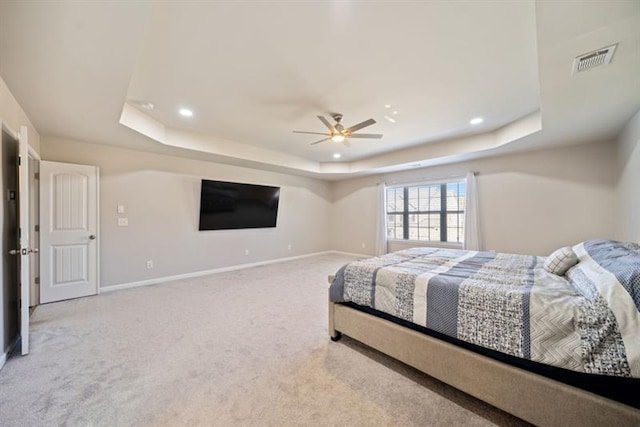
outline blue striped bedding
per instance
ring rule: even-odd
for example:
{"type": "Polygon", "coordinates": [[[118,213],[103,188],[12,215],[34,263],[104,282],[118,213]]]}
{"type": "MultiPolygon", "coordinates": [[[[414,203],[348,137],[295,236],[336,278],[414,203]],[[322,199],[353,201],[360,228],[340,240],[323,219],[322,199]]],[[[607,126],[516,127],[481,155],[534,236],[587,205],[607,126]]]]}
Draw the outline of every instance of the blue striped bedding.
{"type": "Polygon", "coordinates": [[[563,276],[548,273],[543,267],[545,257],[436,248],[412,248],[383,256],[350,263],[340,269],[330,288],[330,299],[335,302],[350,302],[374,309],[466,342],[521,358],[579,372],[616,376],[640,378],[640,245],[609,240],[591,240],[576,245],[572,248],[578,256],[578,263],[563,276]]]}

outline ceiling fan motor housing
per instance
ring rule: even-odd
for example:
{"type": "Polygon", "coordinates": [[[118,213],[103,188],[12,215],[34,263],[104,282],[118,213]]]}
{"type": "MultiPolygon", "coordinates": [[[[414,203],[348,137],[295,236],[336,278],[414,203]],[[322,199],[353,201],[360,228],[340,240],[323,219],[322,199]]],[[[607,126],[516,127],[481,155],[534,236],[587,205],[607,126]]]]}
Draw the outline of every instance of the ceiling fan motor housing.
{"type": "Polygon", "coordinates": [[[323,116],[319,115],[317,117],[328,129],[330,133],[324,133],[300,131],[293,131],[296,133],[303,133],[323,135],[327,137],[310,144],[313,145],[332,139],[336,142],[342,142],[346,145],[350,145],[345,139],[352,138],[382,138],[382,134],[359,134],[354,132],[376,123],[375,119],[369,119],[345,129],[341,123],[343,115],[338,113],[331,113],[331,116],[337,124],[333,125],[323,116]]]}
{"type": "Polygon", "coordinates": [[[341,124],[341,121],[343,117],[343,115],[338,113],[334,113],[333,112],[332,117],[336,122],[336,124],[334,127],[336,131],[340,134],[342,134],[344,130],[344,128],[341,124]]]}

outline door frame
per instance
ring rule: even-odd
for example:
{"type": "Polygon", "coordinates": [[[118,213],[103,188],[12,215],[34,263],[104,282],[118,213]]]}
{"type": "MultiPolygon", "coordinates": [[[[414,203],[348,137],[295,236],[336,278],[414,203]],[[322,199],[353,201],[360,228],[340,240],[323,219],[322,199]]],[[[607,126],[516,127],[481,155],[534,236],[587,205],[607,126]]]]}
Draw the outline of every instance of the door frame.
{"type": "MultiPolygon", "coordinates": [[[[22,163],[24,161],[24,169],[20,163],[18,169],[18,180],[19,208],[20,216],[26,211],[27,225],[25,228],[24,223],[18,218],[20,233],[20,249],[26,248],[26,254],[19,254],[20,260],[20,269],[19,273],[20,289],[20,330],[19,341],[21,344],[21,354],[26,355],[29,351],[29,322],[30,308],[31,274],[30,257],[33,252],[30,246],[30,239],[29,220],[33,215],[32,208],[30,203],[28,167],[29,157],[39,160],[40,156],[37,152],[29,143],[28,137],[29,133],[27,126],[24,125],[20,126],[20,132],[15,132],[0,116],[0,125],[1,129],[18,142],[18,157],[22,163]],[[26,149],[24,154],[20,149],[21,141],[26,142],[26,149]],[[21,159],[26,153],[26,159],[21,159]],[[21,181],[27,185],[20,185],[21,181]],[[26,284],[23,283],[27,277],[26,284]]],[[[37,273],[39,276],[39,266],[36,267],[37,273]]]]}
{"type": "MultiPolygon", "coordinates": [[[[21,310],[18,310],[18,319],[14,319],[18,322],[18,336],[12,337],[13,341],[8,342],[6,348],[0,348],[0,369],[1,369],[9,355],[12,354],[21,340],[22,332],[22,315],[21,310]]],[[[4,122],[0,116],[0,130],[6,133],[10,138],[14,140],[16,144],[19,145],[19,134],[17,133],[5,122],[4,122]]],[[[18,282],[14,284],[17,286],[20,280],[20,271],[18,268],[17,277],[18,282]]],[[[20,256],[19,253],[14,261],[17,263],[20,256]]],[[[16,175],[16,191],[18,191],[17,184],[18,177],[16,175]]],[[[19,291],[20,304],[21,302],[22,296],[19,291]]],[[[5,197],[3,188],[1,197],[5,197]]],[[[0,340],[0,345],[3,345],[4,340],[0,340]]],[[[15,149],[19,152],[19,148],[18,145],[15,149]]],[[[5,250],[9,250],[9,248],[2,247],[5,250]]],[[[16,218],[16,224],[20,219],[16,218]]],[[[0,143],[4,143],[1,140],[0,143]]]]}
{"type": "Polygon", "coordinates": [[[18,183],[19,205],[19,237],[21,252],[20,257],[20,311],[21,315],[20,330],[21,354],[25,355],[29,353],[30,336],[29,331],[30,301],[31,277],[31,255],[33,251],[31,244],[31,238],[30,219],[32,215],[31,208],[29,177],[29,132],[26,125],[21,125],[20,129],[18,143],[18,183]]]}

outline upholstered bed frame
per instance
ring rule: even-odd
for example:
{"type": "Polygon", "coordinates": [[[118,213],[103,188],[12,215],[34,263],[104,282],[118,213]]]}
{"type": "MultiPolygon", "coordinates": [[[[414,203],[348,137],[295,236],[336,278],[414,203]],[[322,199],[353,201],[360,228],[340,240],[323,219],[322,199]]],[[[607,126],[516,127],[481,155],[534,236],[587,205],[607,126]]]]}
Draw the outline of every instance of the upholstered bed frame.
{"type": "MultiPolygon", "coordinates": [[[[329,335],[335,342],[344,334],[456,388],[533,424],[545,426],[606,426],[640,426],[640,410],[580,389],[484,356],[339,303],[329,302],[329,335]]],[[[640,390],[630,390],[631,394],[640,390]]]]}

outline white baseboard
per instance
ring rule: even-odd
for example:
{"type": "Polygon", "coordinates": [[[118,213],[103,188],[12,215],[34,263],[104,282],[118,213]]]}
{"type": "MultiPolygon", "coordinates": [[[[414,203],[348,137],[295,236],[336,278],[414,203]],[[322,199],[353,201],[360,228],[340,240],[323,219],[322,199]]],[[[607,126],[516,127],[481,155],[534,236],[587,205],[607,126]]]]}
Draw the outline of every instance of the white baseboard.
{"type": "Polygon", "coordinates": [[[166,282],[198,277],[208,275],[254,267],[305,258],[321,255],[335,253],[345,254],[345,253],[334,251],[324,251],[307,254],[283,258],[280,258],[252,263],[241,264],[213,269],[157,278],[134,282],[106,286],[100,288],[100,293],[103,293],[157,284],[166,282]]]}
{"type": "Polygon", "coordinates": [[[15,339],[9,346],[1,356],[0,354],[0,371],[6,362],[9,357],[9,355],[13,353],[16,348],[21,341],[21,336],[17,336],[15,339]]]}
{"type": "Polygon", "coordinates": [[[361,258],[369,258],[373,257],[373,255],[363,254],[347,252],[341,251],[333,250],[329,252],[333,253],[361,258]]]}

